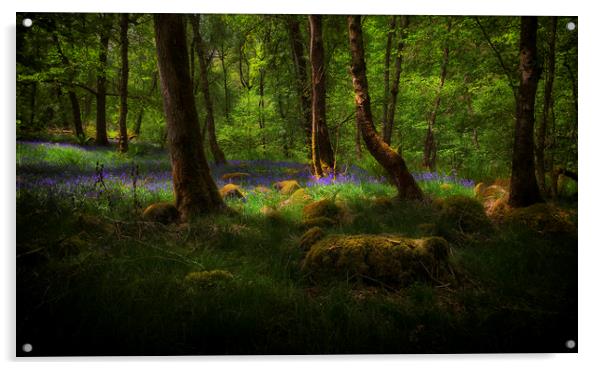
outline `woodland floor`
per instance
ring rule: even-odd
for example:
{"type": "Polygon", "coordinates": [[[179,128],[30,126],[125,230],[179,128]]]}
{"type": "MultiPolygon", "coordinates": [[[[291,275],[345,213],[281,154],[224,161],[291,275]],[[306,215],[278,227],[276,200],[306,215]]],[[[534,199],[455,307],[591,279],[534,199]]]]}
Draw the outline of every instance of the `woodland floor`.
{"type": "MultiPolygon", "coordinates": [[[[342,176],[313,181],[305,164],[267,161],[235,161],[211,169],[219,187],[228,183],[221,176],[238,171],[249,174],[238,182],[246,198],[226,200],[229,207],[237,212],[203,217],[185,225],[165,225],[142,221],[141,212],[147,205],[159,201],[173,201],[170,185],[169,163],[165,150],[135,144],[127,155],[118,155],[115,150],[38,142],[17,142],[17,344],[32,343],[33,351],[29,354],[17,350],[17,355],[156,355],[229,354],[457,353],[462,352],[575,352],[578,348],[566,349],[565,342],[577,338],[577,232],[540,232],[520,224],[502,223],[484,234],[451,240],[451,263],[460,279],[446,286],[423,280],[397,287],[372,282],[344,279],[316,282],[299,268],[304,255],[298,244],[303,233],[300,205],[271,187],[275,181],[296,179],[312,200],[335,199],[346,206],[348,219],[325,228],[326,234],[398,234],[415,238],[425,237],[425,223],[444,231],[437,208],[430,202],[381,202],[396,193],[384,179],[355,166],[345,167],[342,176]],[[216,270],[230,272],[195,287],[186,278],[190,273],[216,270]],[[266,215],[266,206],[278,213],[266,215]]],[[[474,181],[424,172],[415,176],[430,199],[461,195],[473,197],[474,181]]],[[[576,227],[576,202],[563,201],[556,205],[570,213],[576,227]]]]}

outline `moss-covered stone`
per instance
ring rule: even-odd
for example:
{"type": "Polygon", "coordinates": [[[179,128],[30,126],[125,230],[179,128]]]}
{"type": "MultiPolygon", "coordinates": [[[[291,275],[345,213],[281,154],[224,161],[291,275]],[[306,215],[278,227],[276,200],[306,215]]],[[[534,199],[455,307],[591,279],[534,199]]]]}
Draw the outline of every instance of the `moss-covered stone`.
{"type": "Polygon", "coordinates": [[[482,234],[490,232],[492,228],[492,224],[486,214],[482,204],[474,198],[456,195],[447,198],[443,200],[440,206],[440,225],[445,230],[449,231],[453,230],[465,234],[482,234]]]}
{"type": "Polygon", "coordinates": [[[337,223],[338,222],[333,219],[328,217],[317,217],[313,218],[302,220],[302,224],[301,224],[303,228],[310,228],[318,226],[319,227],[330,227],[336,225],[337,223]]]}
{"type": "Polygon", "coordinates": [[[245,197],[244,196],[241,187],[235,184],[226,184],[219,190],[221,197],[225,199],[228,198],[240,199],[245,197]]]}
{"type": "Polygon", "coordinates": [[[192,288],[205,287],[211,287],[223,284],[223,283],[231,281],[234,277],[233,274],[228,271],[222,270],[212,270],[208,271],[197,271],[188,273],[185,277],[183,281],[186,285],[192,288]]]}
{"type": "Polygon", "coordinates": [[[142,217],[145,221],[158,222],[164,224],[169,224],[177,221],[180,215],[178,210],[173,204],[165,202],[160,202],[149,205],[143,212],[142,217]]]}
{"type": "Polygon", "coordinates": [[[512,223],[521,224],[539,233],[546,234],[569,233],[576,232],[576,226],[571,222],[569,213],[555,206],[544,203],[539,203],[523,208],[512,208],[507,212],[506,221],[512,223]]]}
{"type": "Polygon", "coordinates": [[[303,220],[307,220],[314,219],[320,217],[324,217],[333,219],[337,219],[341,211],[340,207],[331,199],[323,199],[318,201],[308,204],[303,208],[302,212],[302,216],[303,220]]]}
{"type": "Polygon", "coordinates": [[[447,273],[449,253],[449,246],[445,239],[437,237],[431,237],[420,239],[412,239],[397,235],[330,235],[316,242],[307,253],[301,268],[316,278],[338,277],[347,279],[354,278],[370,282],[381,282],[389,285],[408,284],[417,280],[431,281],[442,279],[447,273]]]}
{"type": "Polygon", "coordinates": [[[450,184],[448,183],[444,183],[440,185],[440,189],[444,191],[448,191],[452,189],[454,187],[450,184]]]}
{"type": "Polygon", "coordinates": [[[301,204],[305,204],[311,201],[312,199],[305,189],[301,188],[301,189],[296,190],[290,197],[281,203],[281,207],[282,206],[301,204]]]}
{"type": "Polygon", "coordinates": [[[319,227],[313,227],[308,230],[301,236],[299,244],[300,248],[304,251],[308,251],[314,244],[325,236],[324,231],[319,227]]]}
{"type": "Polygon", "coordinates": [[[96,216],[85,214],[81,214],[77,216],[77,225],[79,229],[84,230],[91,233],[98,233],[104,235],[109,235],[115,231],[113,224],[102,220],[102,219],[96,216]]]}
{"type": "Polygon", "coordinates": [[[239,172],[235,172],[231,173],[222,174],[221,179],[225,181],[239,181],[247,178],[251,175],[249,173],[239,172]]]}
{"type": "Polygon", "coordinates": [[[286,180],[274,183],[274,188],[278,190],[281,194],[286,195],[290,195],[294,193],[296,191],[302,187],[299,184],[296,180],[286,180]]]}

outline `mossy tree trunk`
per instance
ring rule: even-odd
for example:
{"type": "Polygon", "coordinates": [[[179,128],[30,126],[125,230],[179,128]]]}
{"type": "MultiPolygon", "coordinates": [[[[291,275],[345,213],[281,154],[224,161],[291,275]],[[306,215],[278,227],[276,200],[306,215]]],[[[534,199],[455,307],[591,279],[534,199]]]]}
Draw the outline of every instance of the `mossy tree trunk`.
{"type": "Polygon", "coordinates": [[[386,144],[376,131],[373,121],[368,90],[361,23],[361,16],[348,16],[348,25],[350,45],[352,58],[351,71],[355,95],[356,113],[356,119],[361,128],[363,138],[369,151],[374,157],[386,170],[397,189],[399,197],[403,199],[423,199],[423,193],[408,170],[403,158],[386,144]]]}
{"type": "Polygon", "coordinates": [[[396,110],[397,98],[399,91],[399,82],[401,73],[402,61],[402,53],[404,46],[404,42],[409,20],[409,16],[400,16],[399,23],[400,38],[398,42],[396,51],[395,68],[393,79],[390,86],[390,93],[387,104],[388,110],[382,136],[384,141],[389,145],[391,144],[392,132],[393,132],[395,112],[396,110]]]}
{"type": "Polygon", "coordinates": [[[289,35],[291,40],[291,46],[296,75],[296,88],[299,101],[301,116],[301,124],[306,136],[306,146],[311,148],[312,136],[311,99],[308,78],[307,66],[303,51],[305,43],[300,30],[300,21],[293,15],[288,18],[289,35]]]}
{"type": "Polygon", "coordinates": [[[546,71],[544,94],[544,102],[542,119],[537,134],[537,144],[535,148],[536,177],[538,181],[541,193],[546,194],[547,192],[545,174],[545,152],[547,145],[547,134],[553,102],[553,89],[555,74],[555,45],[556,41],[557,17],[551,17],[550,22],[548,45],[548,51],[546,61],[547,66],[546,71]]]}
{"type": "MultiPolygon", "coordinates": [[[[326,121],[326,74],[324,62],[324,51],[322,35],[322,19],[320,15],[309,15],[310,31],[310,57],[312,73],[312,152],[312,156],[314,163],[314,169],[321,166],[328,172],[334,170],[334,155],[330,141],[326,121]],[[314,152],[319,154],[318,156],[314,152]]],[[[322,171],[321,169],[314,174],[317,176],[322,176],[322,171]]]]}
{"type": "Polygon", "coordinates": [[[194,100],[193,89],[189,71],[186,38],[183,16],[178,14],[154,14],[154,21],[155,36],[159,70],[165,114],[167,123],[167,136],[169,147],[176,205],[181,214],[182,219],[186,220],[198,214],[220,210],[225,206],[219,194],[216,185],[211,176],[201,140],[201,132],[194,100]]]}
{"type": "Polygon", "coordinates": [[[96,106],[96,145],[106,146],[109,145],[107,134],[106,111],[106,78],[108,55],[109,39],[109,35],[111,24],[111,19],[112,15],[103,14],[101,19],[100,32],[99,65],[97,73],[96,106]]]}
{"type": "MultiPolygon", "coordinates": [[[[449,60],[449,48],[447,40],[443,49],[443,56],[440,75],[440,82],[438,86],[433,108],[429,116],[427,126],[427,133],[424,145],[423,162],[423,166],[427,168],[431,171],[435,170],[436,166],[437,147],[435,139],[434,128],[438,111],[441,103],[441,97],[447,74],[447,68],[449,60]]],[[[447,30],[448,36],[451,31],[452,25],[452,18],[448,16],[447,30]]]]}
{"type": "Polygon", "coordinates": [[[120,19],[121,65],[120,88],[119,86],[120,94],[120,104],[119,127],[120,133],[118,150],[123,153],[128,152],[127,114],[128,112],[128,76],[129,72],[128,51],[128,31],[129,17],[127,13],[120,14],[120,19]]]}
{"type": "Polygon", "coordinates": [[[199,30],[199,16],[192,15],[191,18],[195,48],[199,62],[199,69],[200,87],[203,95],[206,111],[206,127],[208,135],[210,149],[216,164],[226,164],[226,158],[217,141],[215,128],[215,124],[212,99],[209,87],[208,76],[208,67],[206,63],[205,48],[204,43],[199,30]]]}
{"type": "Polygon", "coordinates": [[[510,184],[509,205],[515,207],[525,207],[542,201],[535,175],[534,160],[534,107],[538,81],[540,76],[540,71],[537,61],[537,42],[536,42],[538,23],[537,17],[531,16],[521,17],[520,52],[519,60],[520,78],[516,109],[516,119],[512,163],[512,171],[510,184]]]}

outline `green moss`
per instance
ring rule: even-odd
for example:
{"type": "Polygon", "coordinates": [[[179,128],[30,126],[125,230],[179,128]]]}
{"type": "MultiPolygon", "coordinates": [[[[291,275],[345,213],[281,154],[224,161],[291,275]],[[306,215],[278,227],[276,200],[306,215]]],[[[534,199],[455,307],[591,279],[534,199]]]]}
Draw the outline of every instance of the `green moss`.
{"type": "Polygon", "coordinates": [[[232,280],[234,276],[229,271],[221,270],[212,270],[208,271],[197,271],[188,273],[185,277],[183,281],[186,285],[192,288],[201,287],[213,287],[224,283],[232,280]]]}
{"type": "Polygon", "coordinates": [[[490,232],[492,228],[492,224],[486,214],[483,206],[479,201],[474,198],[456,195],[445,199],[440,204],[440,225],[446,230],[459,232],[463,234],[481,234],[490,232]]]}
{"type": "Polygon", "coordinates": [[[507,222],[523,225],[539,233],[545,234],[568,233],[576,231],[576,226],[570,220],[570,214],[554,206],[543,203],[539,203],[528,207],[511,209],[507,216],[507,222]]]}
{"type": "Polygon", "coordinates": [[[313,227],[307,231],[301,236],[300,240],[299,245],[302,250],[307,251],[318,241],[324,237],[325,235],[324,231],[319,227],[313,227]]]}
{"type": "Polygon", "coordinates": [[[347,279],[353,278],[370,282],[379,282],[391,285],[406,284],[419,280],[442,279],[446,272],[449,254],[449,245],[443,238],[433,237],[418,239],[412,239],[397,235],[331,235],[324,238],[315,243],[308,252],[301,268],[316,278],[343,277],[347,279]]]}
{"type": "Polygon", "coordinates": [[[336,225],[336,221],[328,217],[316,217],[314,218],[307,219],[302,221],[302,227],[307,228],[309,228],[317,226],[324,227],[328,227],[336,225]]]}
{"type": "Polygon", "coordinates": [[[304,204],[310,202],[312,198],[311,197],[307,192],[305,189],[301,188],[301,189],[296,190],[290,197],[281,203],[281,206],[293,205],[300,204],[304,204]]]}
{"type": "Polygon", "coordinates": [[[314,219],[320,217],[335,219],[340,215],[341,209],[333,200],[329,199],[324,199],[311,203],[303,207],[302,213],[303,220],[307,220],[314,219]]]}
{"type": "Polygon", "coordinates": [[[285,195],[290,195],[294,193],[296,191],[302,187],[299,184],[296,180],[286,180],[275,183],[273,186],[282,194],[285,195]]]}
{"type": "Polygon", "coordinates": [[[165,202],[161,202],[152,204],[145,209],[142,216],[144,220],[153,222],[157,222],[167,224],[174,222],[179,218],[179,212],[173,204],[165,202]]]}
{"type": "Polygon", "coordinates": [[[228,198],[232,198],[239,199],[244,198],[244,196],[242,190],[239,185],[231,184],[226,184],[219,190],[220,194],[224,199],[228,198]]]}

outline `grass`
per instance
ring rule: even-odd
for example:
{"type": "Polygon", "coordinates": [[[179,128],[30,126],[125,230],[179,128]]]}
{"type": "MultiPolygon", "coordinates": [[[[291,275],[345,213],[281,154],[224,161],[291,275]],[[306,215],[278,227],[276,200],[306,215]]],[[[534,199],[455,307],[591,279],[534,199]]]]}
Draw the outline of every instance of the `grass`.
{"type": "MultiPolygon", "coordinates": [[[[151,185],[165,182],[158,174],[169,170],[166,153],[150,148],[122,156],[105,149],[82,149],[68,146],[18,143],[17,170],[17,343],[33,343],[34,355],[264,354],[513,352],[570,351],[563,346],[567,339],[576,339],[577,240],[575,234],[543,235],[519,226],[501,225],[489,236],[452,243],[453,265],[460,282],[442,288],[424,281],[393,289],[378,285],[342,280],[316,284],[300,268],[301,204],[278,207],[287,197],[273,190],[265,193],[254,191],[255,185],[290,177],[305,181],[303,165],[254,161],[234,161],[226,168],[214,168],[214,176],[228,172],[262,173],[245,184],[246,199],[226,201],[236,213],[202,217],[187,225],[164,226],[139,222],[141,209],[150,202],[174,200],[169,188],[151,185]],[[210,284],[196,284],[186,277],[192,272],[224,270],[233,276],[210,284]],[[107,189],[95,184],[97,161],[105,165],[107,189]],[[127,171],[135,161],[141,169],[136,189],[127,171]],[[260,210],[266,205],[279,208],[278,217],[266,217],[260,210]]],[[[373,199],[395,195],[393,187],[357,169],[357,177],[326,185],[303,182],[313,200],[330,197],[344,203],[352,217],[345,223],[327,228],[326,233],[393,233],[416,237],[424,236],[423,224],[439,224],[438,211],[427,202],[392,202],[383,206],[373,199]]],[[[471,196],[472,188],[439,178],[419,183],[429,197],[471,196]]]]}

